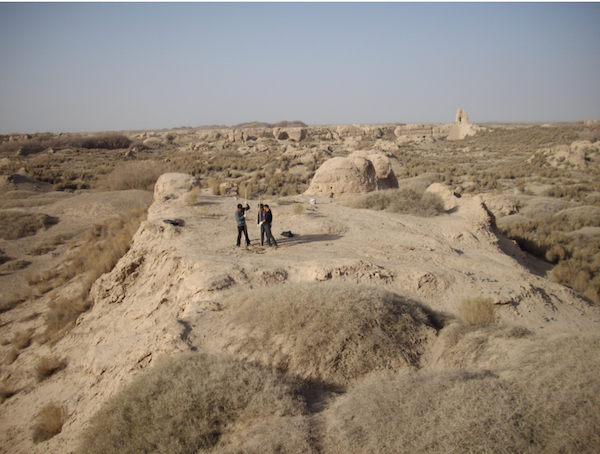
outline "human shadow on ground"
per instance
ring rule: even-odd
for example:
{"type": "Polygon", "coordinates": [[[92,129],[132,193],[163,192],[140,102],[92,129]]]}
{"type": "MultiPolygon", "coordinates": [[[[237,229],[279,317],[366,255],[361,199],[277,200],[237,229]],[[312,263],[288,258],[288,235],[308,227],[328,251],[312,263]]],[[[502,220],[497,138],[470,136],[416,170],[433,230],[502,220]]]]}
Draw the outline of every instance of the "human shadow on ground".
{"type": "Polygon", "coordinates": [[[294,234],[294,236],[290,238],[288,237],[283,237],[280,235],[276,240],[279,246],[292,246],[302,244],[317,242],[330,241],[334,241],[340,239],[343,235],[332,235],[322,234],[304,235],[294,234]]]}

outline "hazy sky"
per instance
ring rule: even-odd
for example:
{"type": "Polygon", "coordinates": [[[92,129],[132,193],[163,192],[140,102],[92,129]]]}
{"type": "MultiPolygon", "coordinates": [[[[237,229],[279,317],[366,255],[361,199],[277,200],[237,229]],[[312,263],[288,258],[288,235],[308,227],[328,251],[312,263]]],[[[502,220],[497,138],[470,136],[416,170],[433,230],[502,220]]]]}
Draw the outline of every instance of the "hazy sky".
{"type": "Polygon", "coordinates": [[[300,120],[310,124],[453,122],[457,108],[465,108],[471,122],[543,122],[600,119],[600,3],[36,3],[0,3],[0,133],[67,132],[152,129],[262,121],[300,120]]]}

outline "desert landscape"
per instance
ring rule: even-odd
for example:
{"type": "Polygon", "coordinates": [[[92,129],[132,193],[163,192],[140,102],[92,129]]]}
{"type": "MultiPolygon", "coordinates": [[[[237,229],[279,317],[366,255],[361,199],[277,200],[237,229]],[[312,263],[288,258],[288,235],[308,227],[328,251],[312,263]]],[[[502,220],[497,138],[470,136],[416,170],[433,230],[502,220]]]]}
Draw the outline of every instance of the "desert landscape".
{"type": "Polygon", "coordinates": [[[600,447],[600,122],[533,124],[471,124],[464,109],[458,110],[453,124],[310,125],[300,121],[82,134],[14,134],[0,137],[0,453],[130,453],[598,453],[600,447]],[[270,204],[277,247],[261,246],[257,217],[259,203],[270,204]],[[238,203],[250,205],[246,221],[252,245],[237,248],[235,212],[238,203]]]}

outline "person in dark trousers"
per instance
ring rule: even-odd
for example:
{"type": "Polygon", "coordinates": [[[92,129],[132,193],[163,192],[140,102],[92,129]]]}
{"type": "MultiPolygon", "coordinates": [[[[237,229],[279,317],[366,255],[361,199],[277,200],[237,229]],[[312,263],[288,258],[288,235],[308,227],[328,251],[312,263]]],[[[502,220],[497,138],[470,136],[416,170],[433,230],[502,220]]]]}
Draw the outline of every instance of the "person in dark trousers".
{"type": "Polygon", "coordinates": [[[268,205],[264,205],[263,209],[265,213],[264,222],[264,226],[265,234],[267,238],[268,245],[277,247],[277,243],[273,236],[271,232],[271,227],[273,216],[271,211],[268,205]]]}
{"type": "Polygon", "coordinates": [[[236,246],[240,247],[242,231],[244,233],[246,241],[246,245],[250,246],[250,242],[246,225],[245,218],[245,212],[250,210],[250,207],[247,203],[245,208],[242,204],[238,204],[235,214],[238,230],[237,241],[236,246]]]}
{"type": "Polygon", "coordinates": [[[265,234],[264,225],[265,216],[264,205],[261,203],[258,210],[257,217],[257,223],[260,228],[260,245],[263,246],[264,244],[264,238],[265,234]]]}

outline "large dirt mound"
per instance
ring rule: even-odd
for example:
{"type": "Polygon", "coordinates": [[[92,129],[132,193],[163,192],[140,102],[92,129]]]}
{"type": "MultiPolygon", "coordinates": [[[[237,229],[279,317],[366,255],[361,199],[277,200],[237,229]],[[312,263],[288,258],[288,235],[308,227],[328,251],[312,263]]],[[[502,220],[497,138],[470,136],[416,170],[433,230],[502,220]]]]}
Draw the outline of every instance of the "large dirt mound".
{"type": "Polygon", "coordinates": [[[241,327],[242,335],[231,341],[231,348],[239,355],[247,359],[289,372],[301,378],[335,384],[342,384],[375,370],[386,369],[401,369],[418,365],[425,345],[436,333],[425,311],[420,307],[391,292],[371,287],[337,283],[305,283],[301,284],[288,284],[242,294],[234,298],[235,304],[240,305],[232,324],[241,327]]]}

